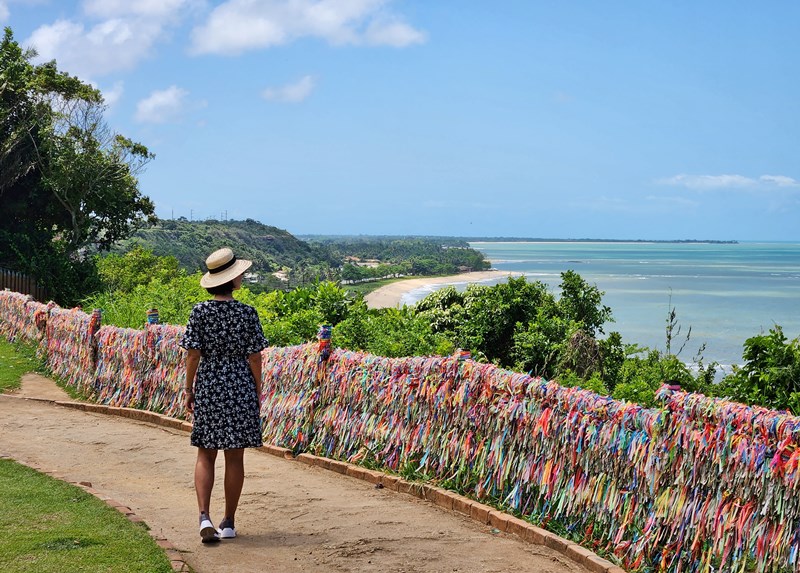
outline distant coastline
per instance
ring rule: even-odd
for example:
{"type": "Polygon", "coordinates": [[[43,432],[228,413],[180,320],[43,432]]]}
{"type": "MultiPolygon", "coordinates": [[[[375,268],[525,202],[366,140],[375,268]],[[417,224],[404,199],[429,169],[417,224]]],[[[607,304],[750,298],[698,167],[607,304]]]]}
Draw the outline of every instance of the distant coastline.
{"type": "Polygon", "coordinates": [[[590,238],[570,239],[544,238],[501,237],[458,237],[458,238],[471,243],[490,242],[523,242],[534,243],[538,242],[555,243],[574,243],[578,242],[589,243],[630,243],[653,244],[739,244],[738,240],[711,240],[689,239],[654,240],[648,239],[594,239],[590,238]]]}
{"type": "Polygon", "coordinates": [[[688,239],[613,239],[591,238],[558,238],[486,236],[432,235],[370,235],[366,234],[354,235],[341,235],[333,234],[329,235],[315,234],[296,234],[297,238],[303,240],[316,240],[349,238],[360,239],[410,239],[414,238],[436,240],[443,240],[467,242],[526,242],[533,243],[537,242],[554,243],[573,243],[577,242],[592,243],[614,243],[667,244],[738,244],[739,240],[688,239]]]}

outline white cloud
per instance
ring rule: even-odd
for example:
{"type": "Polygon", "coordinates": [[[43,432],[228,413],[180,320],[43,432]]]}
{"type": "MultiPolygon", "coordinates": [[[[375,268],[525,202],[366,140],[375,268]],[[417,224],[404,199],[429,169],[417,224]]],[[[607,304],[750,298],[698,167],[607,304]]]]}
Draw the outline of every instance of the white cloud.
{"type": "Polygon", "coordinates": [[[158,23],[137,22],[120,19],[107,20],[87,30],[82,23],[64,20],[38,28],[25,43],[36,48],[39,55],[39,61],[57,60],[60,69],[65,69],[85,79],[102,76],[115,71],[131,69],[140,61],[150,54],[152,46],[161,34],[161,27],[158,23]]]}
{"type": "Polygon", "coordinates": [[[186,90],[173,85],[165,90],[155,91],[148,97],[138,102],[135,117],[136,120],[142,123],[155,123],[157,124],[175,121],[180,118],[187,106],[187,98],[189,94],[186,90]]]}
{"type": "Polygon", "coordinates": [[[724,174],[722,175],[689,175],[681,174],[668,178],[659,180],[658,183],[698,190],[706,190],[730,188],[741,188],[755,185],[756,181],[745,176],[724,174]]]}
{"type": "Polygon", "coordinates": [[[10,13],[8,8],[7,3],[0,0],[0,23],[4,23],[9,19],[10,13]]]}
{"type": "Polygon", "coordinates": [[[796,187],[800,186],[800,182],[790,177],[785,176],[765,175],[760,176],[760,181],[771,184],[773,184],[779,187],[796,187]]]}
{"type": "Polygon", "coordinates": [[[306,75],[297,82],[278,87],[273,87],[267,88],[261,93],[266,100],[285,103],[297,103],[306,99],[311,93],[315,86],[315,82],[312,76],[306,75]]]}
{"type": "Polygon", "coordinates": [[[118,81],[109,89],[101,90],[104,99],[104,103],[110,108],[114,107],[121,98],[124,91],[124,85],[122,81],[118,81]]]}
{"type": "Polygon", "coordinates": [[[675,196],[663,196],[649,195],[644,198],[652,204],[655,204],[667,208],[689,209],[697,207],[699,204],[697,201],[683,197],[675,196]]]}
{"type": "Polygon", "coordinates": [[[370,22],[364,34],[364,39],[367,44],[374,45],[386,45],[394,47],[404,47],[409,45],[425,43],[426,39],[426,35],[403,22],[394,18],[378,18],[370,22]]]}
{"type": "Polygon", "coordinates": [[[238,54],[247,51],[285,44],[300,38],[309,37],[318,38],[334,45],[352,44],[383,45],[401,47],[424,42],[426,38],[424,33],[403,22],[400,17],[390,13],[385,8],[388,0],[293,0],[289,2],[276,0],[228,0],[213,10],[205,24],[195,29],[192,35],[193,40],[192,51],[196,53],[238,54]]]}
{"type": "Polygon", "coordinates": [[[198,2],[193,0],[83,0],[83,10],[87,15],[101,19],[135,15],[140,16],[161,18],[174,16],[182,10],[197,6],[198,2]]]}
{"type": "Polygon", "coordinates": [[[165,37],[169,28],[177,22],[183,12],[195,6],[198,0],[140,0],[136,2],[124,2],[120,0],[88,0],[83,3],[84,14],[89,20],[63,19],[37,28],[23,44],[35,47],[39,54],[38,61],[57,60],[59,67],[86,80],[118,71],[133,69],[141,60],[151,56],[156,43],[165,37]]]}
{"type": "Polygon", "coordinates": [[[667,178],[658,180],[655,182],[659,184],[688,188],[692,190],[705,191],[731,189],[742,189],[763,190],[776,187],[795,187],[800,186],[800,182],[790,177],[779,175],[763,175],[756,179],[741,175],[733,174],[711,175],[691,175],[682,174],[667,178]]]}

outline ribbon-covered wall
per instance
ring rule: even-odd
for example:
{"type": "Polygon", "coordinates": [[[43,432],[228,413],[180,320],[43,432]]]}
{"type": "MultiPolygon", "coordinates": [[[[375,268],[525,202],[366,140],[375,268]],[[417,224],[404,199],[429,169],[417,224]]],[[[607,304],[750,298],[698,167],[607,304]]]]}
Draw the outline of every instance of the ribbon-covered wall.
{"type": "Polygon", "coordinates": [[[183,384],[184,380],[183,352],[177,344],[184,328],[169,325],[147,324],[144,330],[125,329],[111,326],[102,326],[96,335],[97,357],[95,375],[90,394],[100,403],[116,406],[149,410],[185,419],[183,384]]]}
{"type": "Polygon", "coordinates": [[[0,291],[0,334],[9,340],[16,340],[38,346],[45,352],[44,342],[48,313],[54,308],[58,308],[52,303],[47,305],[37,302],[30,296],[8,291],[0,291]]]}
{"type": "MultiPolygon", "coordinates": [[[[800,545],[800,419],[787,414],[663,388],[659,395],[663,408],[649,409],[458,357],[417,357],[390,359],[336,349],[326,360],[317,343],[302,346],[264,349],[262,416],[265,441],[354,462],[376,463],[395,470],[413,469],[445,485],[515,509],[540,524],[555,520],[582,537],[585,545],[615,554],[626,568],[699,572],[719,570],[797,571],[800,545]]],[[[181,327],[149,325],[141,331],[104,326],[94,332],[90,316],[78,311],[47,310],[46,341],[50,365],[61,377],[107,404],[144,408],[183,418],[181,327]]],[[[38,341],[42,334],[34,316],[42,307],[14,293],[0,293],[0,333],[38,341]]]]}

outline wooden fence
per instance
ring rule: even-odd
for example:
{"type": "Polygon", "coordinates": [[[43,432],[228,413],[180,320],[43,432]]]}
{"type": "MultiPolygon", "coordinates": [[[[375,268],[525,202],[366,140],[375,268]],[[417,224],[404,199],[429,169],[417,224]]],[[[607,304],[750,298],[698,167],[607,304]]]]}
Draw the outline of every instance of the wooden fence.
{"type": "Polygon", "coordinates": [[[24,294],[29,294],[39,301],[45,301],[47,298],[46,290],[37,283],[36,279],[20,272],[0,268],[0,291],[5,289],[24,294]]]}

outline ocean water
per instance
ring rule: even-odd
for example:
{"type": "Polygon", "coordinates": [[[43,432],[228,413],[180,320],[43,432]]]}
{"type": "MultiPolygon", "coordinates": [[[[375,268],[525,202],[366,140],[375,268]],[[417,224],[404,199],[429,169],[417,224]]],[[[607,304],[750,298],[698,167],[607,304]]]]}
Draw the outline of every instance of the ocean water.
{"type": "MultiPolygon", "coordinates": [[[[679,357],[691,363],[701,344],[707,345],[702,354],[705,364],[715,360],[728,372],[731,365],[742,363],[743,344],[747,338],[766,332],[777,323],[789,339],[800,337],[800,243],[750,243],[724,244],[687,243],[515,242],[475,242],[470,245],[484,254],[495,269],[522,274],[530,280],[543,281],[557,294],[562,271],[573,270],[604,292],[603,303],[611,307],[615,321],[604,326],[604,332],[619,331],[625,342],[665,350],[666,322],[671,304],[676,310],[681,336],[673,339],[673,353],[677,350],[691,326],[691,337],[679,357]]],[[[414,290],[403,297],[401,304],[413,304],[444,284],[414,290]]],[[[480,284],[495,285],[502,280],[494,279],[480,284]]],[[[455,285],[463,291],[466,283],[455,285]]]]}

